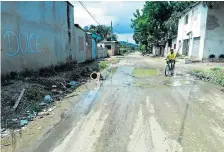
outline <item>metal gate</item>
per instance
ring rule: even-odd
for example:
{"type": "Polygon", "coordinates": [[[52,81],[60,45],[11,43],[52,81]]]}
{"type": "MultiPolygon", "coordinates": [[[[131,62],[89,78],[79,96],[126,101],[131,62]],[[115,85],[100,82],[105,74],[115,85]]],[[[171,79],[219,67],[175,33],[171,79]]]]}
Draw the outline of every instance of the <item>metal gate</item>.
{"type": "Polygon", "coordinates": [[[96,53],[97,55],[96,50],[96,42],[93,38],[92,40],[92,59],[96,59],[96,53]]]}
{"type": "Polygon", "coordinates": [[[197,58],[198,58],[199,54],[200,41],[200,37],[196,37],[193,39],[193,43],[192,54],[191,56],[197,58]]]}

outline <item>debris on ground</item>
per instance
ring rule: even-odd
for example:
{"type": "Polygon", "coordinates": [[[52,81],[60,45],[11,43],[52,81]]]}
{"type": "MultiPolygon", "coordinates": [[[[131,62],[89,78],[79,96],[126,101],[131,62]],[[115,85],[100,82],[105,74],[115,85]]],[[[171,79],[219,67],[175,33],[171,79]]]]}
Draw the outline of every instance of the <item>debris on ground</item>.
{"type": "Polygon", "coordinates": [[[14,107],[13,105],[13,109],[14,111],[17,107],[21,99],[22,98],[25,91],[24,87],[22,91],[19,96],[19,97],[15,103],[14,107]]]}
{"type": "Polygon", "coordinates": [[[2,76],[1,85],[1,109],[1,127],[6,129],[0,131],[3,136],[7,134],[6,130],[11,129],[16,129],[28,124],[29,121],[32,121],[36,118],[41,118],[47,115],[51,115],[54,108],[54,101],[61,101],[64,97],[73,92],[79,85],[84,83],[90,79],[90,74],[94,71],[99,71],[99,66],[97,62],[90,63],[84,63],[80,64],[72,63],[60,64],[53,67],[43,68],[38,71],[26,70],[22,73],[12,72],[6,76],[2,76]]]}
{"type": "Polygon", "coordinates": [[[53,102],[53,100],[51,96],[50,95],[46,95],[44,98],[44,102],[49,104],[49,103],[53,102]]]}
{"type": "Polygon", "coordinates": [[[79,83],[75,81],[71,81],[67,84],[72,88],[76,88],[74,87],[77,86],[79,83]]]}
{"type": "Polygon", "coordinates": [[[26,120],[20,120],[20,125],[21,127],[27,125],[28,124],[28,120],[24,119],[26,120]]]}

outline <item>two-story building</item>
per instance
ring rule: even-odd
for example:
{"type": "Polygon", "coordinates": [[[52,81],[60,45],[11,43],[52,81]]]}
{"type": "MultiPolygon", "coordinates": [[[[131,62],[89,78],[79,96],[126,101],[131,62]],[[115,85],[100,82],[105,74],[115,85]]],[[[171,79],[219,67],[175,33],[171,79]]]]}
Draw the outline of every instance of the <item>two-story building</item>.
{"type": "Polygon", "coordinates": [[[224,2],[220,2],[219,5],[214,6],[213,8],[209,8],[201,2],[197,2],[192,5],[183,11],[180,16],[179,20],[177,40],[177,50],[182,54],[196,59],[203,60],[211,57],[220,58],[224,53],[224,16],[223,18],[224,10],[224,2]]]}

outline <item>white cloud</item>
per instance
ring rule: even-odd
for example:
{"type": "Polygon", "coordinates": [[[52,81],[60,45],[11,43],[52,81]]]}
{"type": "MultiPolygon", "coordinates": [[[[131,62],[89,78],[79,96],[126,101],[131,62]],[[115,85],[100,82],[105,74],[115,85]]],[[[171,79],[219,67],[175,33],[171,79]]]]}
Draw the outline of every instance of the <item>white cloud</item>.
{"type": "MultiPolygon", "coordinates": [[[[83,4],[99,23],[105,25],[110,25],[111,19],[113,22],[114,27],[118,32],[119,30],[119,34],[116,34],[119,36],[119,40],[122,40],[127,41],[127,35],[129,40],[130,38],[130,42],[134,42],[132,36],[132,31],[133,31],[130,27],[130,21],[136,9],[142,9],[145,2],[143,1],[99,1],[101,2],[94,1],[90,2],[86,1],[82,1],[83,4]]],[[[74,6],[74,22],[78,24],[82,27],[87,26],[92,24],[97,25],[97,24],[86,11],[81,5],[78,1],[70,1],[74,6]]]]}

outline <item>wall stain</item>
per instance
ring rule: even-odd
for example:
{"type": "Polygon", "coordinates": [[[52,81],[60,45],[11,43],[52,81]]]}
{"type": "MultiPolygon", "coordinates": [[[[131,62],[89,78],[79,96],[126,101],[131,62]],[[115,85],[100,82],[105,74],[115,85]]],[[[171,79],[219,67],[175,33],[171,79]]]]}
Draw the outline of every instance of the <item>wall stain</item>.
{"type": "Polygon", "coordinates": [[[68,33],[69,43],[71,43],[71,30],[70,17],[70,13],[69,4],[67,1],[67,19],[68,29],[68,33]]]}
{"type": "Polygon", "coordinates": [[[218,19],[213,15],[208,15],[207,22],[207,28],[206,26],[207,30],[213,30],[218,27],[220,26],[218,22],[218,19]]]}

